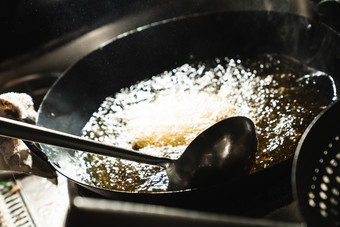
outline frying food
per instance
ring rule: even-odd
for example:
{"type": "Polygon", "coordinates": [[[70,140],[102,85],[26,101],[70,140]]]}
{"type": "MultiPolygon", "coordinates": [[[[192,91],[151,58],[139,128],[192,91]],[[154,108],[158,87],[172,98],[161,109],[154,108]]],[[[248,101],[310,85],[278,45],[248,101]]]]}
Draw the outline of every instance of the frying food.
{"type": "MultiPolygon", "coordinates": [[[[329,75],[309,68],[294,60],[283,56],[258,56],[254,58],[235,59],[219,58],[213,60],[183,65],[170,71],[166,71],[147,80],[138,82],[130,87],[126,88],[106,99],[84,128],[82,136],[123,147],[133,148],[139,151],[158,156],[173,158],[178,158],[192,140],[201,132],[216,122],[225,118],[233,116],[245,116],[253,120],[256,126],[259,147],[252,172],[256,172],[275,164],[293,155],[298,142],[303,132],[316,115],[336,98],[333,81],[329,75]]],[[[151,192],[167,190],[168,180],[165,171],[158,167],[90,154],[83,157],[89,177],[88,181],[97,186],[110,189],[137,192],[151,192]]]]}

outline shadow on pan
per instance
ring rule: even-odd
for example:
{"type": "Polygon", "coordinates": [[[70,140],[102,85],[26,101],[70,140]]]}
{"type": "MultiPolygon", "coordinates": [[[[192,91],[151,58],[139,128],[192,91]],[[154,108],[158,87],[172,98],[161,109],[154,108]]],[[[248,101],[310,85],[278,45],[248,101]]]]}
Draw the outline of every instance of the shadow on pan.
{"type": "MultiPolygon", "coordinates": [[[[292,57],[309,66],[335,76],[335,82],[337,86],[340,67],[340,38],[338,34],[321,24],[303,17],[285,13],[263,12],[223,12],[221,13],[209,13],[184,17],[152,24],[123,35],[93,52],[69,68],[59,79],[47,94],[39,110],[38,125],[78,135],[91,116],[106,97],[141,80],[188,63],[212,59],[219,57],[251,56],[266,54],[277,54],[292,57]]],[[[180,207],[251,216],[261,216],[292,201],[291,184],[291,172],[292,158],[287,159],[276,165],[242,179],[233,182],[223,183],[213,187],[200,190],[191,190],[180,192],[154,193],[127,193],[103,189],[86,183],[83,178],[86,171],[82,168],[74,152],[66,152],[61,149],[43,145],[43,149],[56,169],[62,174],[79,185],[97,194],[108,198],[180,207]]]]}

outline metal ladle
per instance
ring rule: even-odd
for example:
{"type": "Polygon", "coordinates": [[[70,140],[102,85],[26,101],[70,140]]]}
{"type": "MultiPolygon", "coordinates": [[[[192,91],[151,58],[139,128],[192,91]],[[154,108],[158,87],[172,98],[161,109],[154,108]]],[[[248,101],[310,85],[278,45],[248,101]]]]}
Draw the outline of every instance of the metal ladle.
{"type": "Polygon", "coordinates": [[[254,124],[251,120],[245,117],[233,117],[220,121],[203,132],[191,142],[180,157],[176,160],[148,155],[131,150],[109,145],[69,134],[22,122],[0,117],[0,135],[7,137],[14,138],[46,144],[98,154],[113,157],[154,165],[160,166],[166,169],[169,180],[169,190],[179,190],[203,186],[213,184],[224,179],[231,179],[248,174],[250,168],[257,148],[257,143],[254,124]]]}

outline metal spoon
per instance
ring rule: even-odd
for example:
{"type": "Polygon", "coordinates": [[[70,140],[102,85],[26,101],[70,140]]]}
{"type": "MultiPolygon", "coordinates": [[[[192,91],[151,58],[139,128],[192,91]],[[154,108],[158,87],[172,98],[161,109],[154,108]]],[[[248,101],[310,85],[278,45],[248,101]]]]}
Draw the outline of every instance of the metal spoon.
{"type": "Polygon", "coordinates": [[[245,117],[236,117],[228,118],[217,123],[200,134],[197,138],[192,141],[180,157],[176,160],[148,155],[131,150],[105,144],[77,136],[46,128],[1,117],[0,118],[0,135],[7,137],[14,138],[46,144],[98,154],[108,156],[154,165],[160,166],[166,169],[170,183],[169,190],[179,190],[212,184],[217,180],[229,179],[242,176],[247,174],[254,159],[255,152],[257,148],[257,143],[254,124],[251,120],[245,117]]]}

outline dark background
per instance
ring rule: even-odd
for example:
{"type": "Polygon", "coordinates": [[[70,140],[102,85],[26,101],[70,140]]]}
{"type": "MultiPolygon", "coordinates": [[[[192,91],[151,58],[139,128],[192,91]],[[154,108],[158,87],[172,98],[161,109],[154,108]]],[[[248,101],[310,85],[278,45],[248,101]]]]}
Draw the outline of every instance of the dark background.
{"type": "Polygon", "coordinates": [[[67,41],[107,22],[123,16],[136,10],[145,10],[157,1],[151,0],[146,0],[138,2],[131,0],[52,0],[46,1],[42,0],[1,0],[0,5],[1,36],[0,39],[0,62],[6,59],[11,58],[21,53],[32,51],[39,46],[43,44],[47,44],[52,48],[55,46],[67,41]],[[57,38],[59,40],[54,43],[48,43],[57,38]]]}
{"type": "MultiPolygon", "coordinates": [[[[0,41],[0,70],[6,68],[6,61],[26,53],[41,53],[57,47],[95,28],[123,17],[129,15],[148,10],[158,5],[162,5],[169,8],[165,13],[164,17],[166,18],[199,10],[221,8],[221,5],[233,5],[235,1],[221,0],[171,0],[169,1],[161,0],[58,0],[0,0],[0,26],[1,30],[0,41]]],[[[315,13],[314,17],[329,24],[331,26],[340,30],[340,3],[335,1],[329,1],[329,4],[325,4],[315,13]]],[[[255,4],[262,1],[238,1],[244,4],[255,4]]],[[[322,1],[316,0],[305,0],[314,5],[322,1]]],[[[278,1],[273,1],[276,5],[278,1]]]]}

